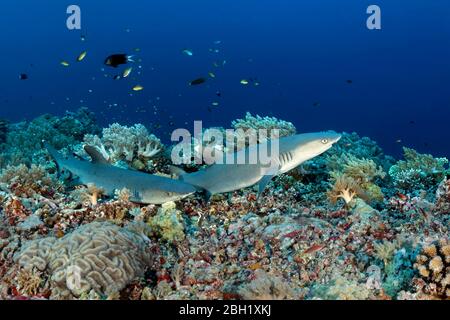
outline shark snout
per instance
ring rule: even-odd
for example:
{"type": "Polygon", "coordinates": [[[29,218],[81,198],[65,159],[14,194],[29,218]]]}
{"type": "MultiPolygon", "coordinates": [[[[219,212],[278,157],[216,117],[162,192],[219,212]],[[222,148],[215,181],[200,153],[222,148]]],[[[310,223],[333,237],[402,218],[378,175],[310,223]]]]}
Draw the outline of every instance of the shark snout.
{"type": "Polygon", "coordinates": [[[331,144],[335,144],[336,143],[342,138],[342,134],[338,133],[334,131],[328,131],[327,133],[329,141],[330,139],[331,144]]]}

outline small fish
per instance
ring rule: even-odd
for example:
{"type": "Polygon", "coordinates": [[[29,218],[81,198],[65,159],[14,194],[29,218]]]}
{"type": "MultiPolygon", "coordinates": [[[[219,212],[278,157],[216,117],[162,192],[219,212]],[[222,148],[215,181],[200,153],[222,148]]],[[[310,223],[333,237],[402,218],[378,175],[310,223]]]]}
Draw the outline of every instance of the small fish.
{"type": "Polygon", "coordinates": [[[212,106],[219,106],[219,102],[212,102],[212,106]]]}
{"type": "Polygon", "coordinates": [[[127,78],[129,76],[133,69],[134,68],[130,67],[126,69],[125,69],[122,76],[123,78],[127,78]]]}
{"type": "Polygon", "coordinates": [[[200,85],[206,82],[207,80],[204,78],[199,78],[197,79],[196,79],[190,82],[189,85],[191,86],[200,85]]]}
{"type": "Polygon", "coordinates": [[[244,79],[239,82],[243,85],[248,85],[249,83],[249,81],[245,79],[244,79]]]}
{"type": "Polygon", "coordinates": [[[400,139],[396,140],[396,143],[402,143],[402,141],[403,140],[400,139]]]}
{"type": "Polygon", "coordinates": [[[319,107],[321,105],[320,102],[314,102],[313,105],[315,107],[319,107]]]}
{"type": "Polygon", "coordinates": [[[323,245],[316,244],[312,246],[303,252],[304,254],[308,254],[313,253],[322,249],[326,246],[323,245]]]}
{"type": "Polygon", "coordinates": [[[182,52],[183,53],[188,56],[193,56],[193,52],[191,50],[187,49],[183,49],[182,52]]]}
{"type": "Polygon", "coordinates": [[[81,35],[80,38],[80,40],[84,42],[85,40],[86,42],[86,36],[85,35],[81,35]]]}
{"type": "Polygon", "coordinates": [[[20,74],[19,77],[20,80],[28,80],[28,78],[29,78],[27,74],[20,74]]]}
{"type": "Polygon", "coordinates": [[[141,91],[145,88],[144,87],[140,85],[137,85],[133,87],[133,91],[137,91],[135,92],[141,91]]]}
{"type": "Polygon", "coordinates": [[[403,201],[407,201],[408,200],[408,196],[405,195],[401,193],[397,193],[398,198],[403,201]]]}
{"type": "Polygon", "coordinates": [[[353,82],[353,81],[349,79],[350,80],[346,80],[347,84],[352,84],[353,82]]]}
{"type": "Polygon", "coordinates": [[[220,40],[216,41],[214,41],[214,44],[217,45],[222,43],[222,41],[220,40]]]}
{"type": "Polygon", "coordinates": [[[82,52],[79,56],[78,55],[77,61],[80,62],[86,57],[87,53],[87,51],[82,52]]]}
{"type": "Polygon", "coordinates": [[[216,96],[221,97],[222,95],[223,94],[219,91],[217,91],[216,94],[216,96]]]}
{"type": "Polygon", "coordinates": [[[120,75],[116,75],[112,78],[115,80],[120,80],[121,78],[121,76],[120,75]]]}
{"type": "Polygon", "coordinates": [[[66,61],[61,61],[61,65],[65,67],[68,67],[70,64],[66,61]]]}
{"type": "Polygon", "coordinates": [[[129,63],[130,62],[134,62],[134,61],[132,58],[134,57],[126,54],[114,54],[109,56],[105,59],[105,60],[104,64],[111,67],[116,68],[120,65],[129,63]]]}
{"type": "Polygon", "coordinates": [[[212,78],[216,78],[216,76],[213,72],[209,72],[208,75],[212,78]]]}

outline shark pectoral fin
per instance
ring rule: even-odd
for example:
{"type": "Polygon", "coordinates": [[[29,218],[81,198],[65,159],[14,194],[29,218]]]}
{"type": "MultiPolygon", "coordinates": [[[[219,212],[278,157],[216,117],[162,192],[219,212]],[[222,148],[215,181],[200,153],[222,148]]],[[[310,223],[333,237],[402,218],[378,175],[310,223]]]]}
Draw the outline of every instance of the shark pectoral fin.
{"type": "Polygon", "coordinates": [[[212,193],[207,190],[204,190],[204,195],[203,197],[206,203],[209,203],[210,202],[213,195],[212,193]]]}
{"type": "Polygon", "coordinates": [[[273,177],[273,175],[266,175],[259,181],[258,186],[258,198],[260,197],[273,177]]]}
{"type": "Polygon", "coordinates": [[[110,164],[104,157],[101,153],[96,147],[88,145],[84,145],[84,149],[87,154],[92,158],[92,161],[93,163],[110,164]]]}

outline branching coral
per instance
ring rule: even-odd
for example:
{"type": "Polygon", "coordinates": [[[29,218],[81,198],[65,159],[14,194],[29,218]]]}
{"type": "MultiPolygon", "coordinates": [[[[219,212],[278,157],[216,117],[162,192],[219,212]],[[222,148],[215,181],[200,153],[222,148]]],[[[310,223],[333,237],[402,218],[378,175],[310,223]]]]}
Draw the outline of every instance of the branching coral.
{"type": "Polygon", "coordinates": [[[152,263],[151,255],[148,249],[149,245],[145,237],[110,223],[96,222],[80,227],[72,233],[60,239],[52,238],[47,238],[31,241],[25,244],[21,251],[15,257],[16,262],[23,268],[30,270],[34,268],[42,272],[48,272],[51,276],[50,281],[53,298],[65,299],[79,297],[83,294],[92,290],[101,295],[109,295],[121,290],[135,278],[143,275],[146,267],[152,263]]]}
{"type": "Polygon", "coordinates": [[[33,164],[30,168],[23,164],[18,166],[9,166],[0,173],[0,183],[5,183],[14,195],[21,197],[31,197],[37,194],[47,197],[52,197],[56,192],[62,188],[62,186],[56,178],[48,173],[42,166],[38,166],[33,164]]]}
{"type": "Polygon", "coordinates": [[[389,173],[396,187],[409,192],[422,189],[427,191],[436,188],[439,183],[445,178],[446,172],[446,166],[448,163],[448,159],[444,158],[435,158],[428,154],[420,154],[416,151],[408,148],[404,148],[404,156],[405,160],[401,160],[399,161],[389,169],[389,173]]]}
{"type": "Polygon", "coordinates": [[[118,123],[114,123],[107,128],[103,129],[103,133],[101,138],[96,135],[89,135],[85,136],[85,143],[96,147],[101,152],[105,159],[113,163],[121,161],[125,161],[129,164],[131,164],[138,166],[137,160],[142,163],[158,154],[163,148],[161,141],[155,136],[149,133],[147,129],[141,124],[136,124],[130,127],[122,126],[118,123]]]}
{"type": "Polygon", "coordinates": [[[422,254],[417,256],[417,262],[415,266],[419,272],[420,276],[423,281],[421,289],[424,293],[438,298],[449,299],[450,297],[450,241],[442,240],[438,243],[430,245],[423,248],[422,254]]]}
{"type": "Polygon", "coordinates": [[[296,134],[296,129],[294,125],[290,122],[280,120],[274,117],[262,117],[258,115],[256,117],[247,112],[247,113],[244,119],[238,119],[232,122],[232,127],[236,130],[240,129],[246,131],[251,129],[256,130],[264,129],[269,131],[268,136],[269,138],[272,130],[279,130],[279,136],[281,137],[288,136],[296,134]]]}

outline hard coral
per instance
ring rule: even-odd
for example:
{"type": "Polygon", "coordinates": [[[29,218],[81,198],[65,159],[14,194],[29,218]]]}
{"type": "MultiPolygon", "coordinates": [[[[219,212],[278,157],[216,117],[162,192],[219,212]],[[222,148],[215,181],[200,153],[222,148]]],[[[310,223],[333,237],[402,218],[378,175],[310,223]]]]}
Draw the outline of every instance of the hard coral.
{"type": "Polygon", "coordinates": [[[105,159],[113,163],[121,161],[125,161],[129,164],[136,163],[137,160],[144,162],[158,154],[163,148],[161,141],[157,137],[152,134],[149,134],[148,130],[141,124],[136,124],[130,127],[122,126],[118,123],[114,123],[107,128],[103,129],[103,133],[101,138],[96,135],[89,135],[85,136],[85,143],[96,147],[101,152],[105,159]]]}
{"type": "Polygon", "coordinates": [[[291,136],[296,134],[296,129],[294,125],[290,122],[278,119],[274,117],[262,117],[258,115],[256,117],[247,112],[244,119],[238,119],[232,122],[232,126],[235,130],[243,132],[250,130],[256,130],[257,133],[260,129],[267,130],[267,137],[270,137],[273,131],[274,130],[278,130],[279,137],[291,136]]]}
{"type": "Polygon", "coordinates": [[[27,242],[19,253],[15,254],[15,261],[23,268],[29,270],[33,268],[49,274],[52,293],[52,298],[67,299],[79,297],[83,294],[92,290],[101,295],[109,295],[121,290],[134,279],[143,275],[146,267],[152,263],[152,256],[149,250],[149,245],[145,237],[107,222],[96,222],[80,227],[59,240],[51,237],[27,242]]]}
{"type": "Polygon", "coordinates": [[[446,299],[450,299],[450,241],[442,240],[438,243],[432,244],[423,248],[422,254],[417,256],[417,261],[415,265],[423,282],[420,289],[426,294],[439,298],[446,299]]]}

